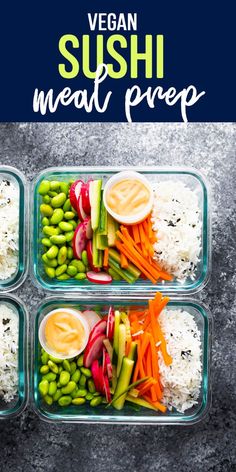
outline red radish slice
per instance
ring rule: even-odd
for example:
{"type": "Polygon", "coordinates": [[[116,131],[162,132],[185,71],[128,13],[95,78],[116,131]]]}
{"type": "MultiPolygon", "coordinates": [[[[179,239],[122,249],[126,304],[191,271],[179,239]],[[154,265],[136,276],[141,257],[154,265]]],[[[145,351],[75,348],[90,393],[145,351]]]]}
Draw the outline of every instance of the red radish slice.
{"type": "Polygon", "coordinates": [[[112,380],[112,365],[113,364],[109,363],[107,365],[107,371],[108,379],[111,380],[112,380]]]}
{"type": "Polygon", "coordinates": [[[83,208],[82,203],[81,195],[80,195],[78,200],[77,201],[77,209],[76,207],[78,214],[79,218],[82,222],[83,221],[87,218],[87,214],[85,212],[83,208]]]}
{"type": "Polygon", "coordinates": [[[108,375],[108,378],[111,379],[112,377],[112,366],[111,362],[110,357],[105,348],[104,346],[103,351],[103,361],[102,365],[103,369],[103,373],[104,375],[108,375]]]}
{"type": "Polygon", "coordinates": [[[112,306],[109,308],[108,315],[107,327],[107,331],[106,333],[109,340],[112,341],[113,339],[114,334],[114,330],[115,316],[114,309],[112,306]]]}
{"type": "Polygon", "coordinates": [[[93,361],[100,358],[102,354],[103,342],[104,338],[105,340],[105,335],[103,334],[98,334],[98,335],[88,342],[84,354],[84,366],[87,368],[91,367],[93,361]]]}
{"type": "Polygon", "coordinates": [[[92,181],[88,181],[88,182],[83,184],[81,190],[81,192],[82,206],[86,214],[90,214],[91,210],[91,207],[89,195],[89,191],[90,183],[92,181]]]}
{"type": "Polygon", "coordinates": [[[91,225],[91,219],[92,218],[88,217],[86,219],[85,217],[84,223],[86,227],[86,236],[88,240],[92,239],[93,233],[91,225]]]}
{"type": "Polygon", "coordinates": [[[88,259],[89,267],[95,272],[100,272],[100,268],[96,268],[93,264],[93,257],[92,242],[90,239],[87,244],[86,248],[88,259]]]}
{"type": "Polygon", "coordinates": [[[78,259],[81,259],[81,255],[83,250],[85,249],[87,241],[86,236],[86,226],[82,223],[80,223],[75,230],[74,236],[72,241],[72,245],[73,249],[74,257],[78,259]]]}
{"type": "Polygon", "coordinates": [[[94,311],[92,310],[86,310],[80,314],[82,314],[82,315],[85,319],[89,325],[90,329],[92,330],[95,325],[101,320],[100,316],[94,311]]]}
{"type": "Polygon", "coordinates": [[[99,378],[100,388],[100,392],[103,394],[105,394],[104,382],[104,378],[102,366],[100,364],[99,370],[99,374],[100,374],[99,378]]]}
{"type": "Polygon", "coordinates": [[[70,202],[73,208],[77,211],[78,201],[80,194],[82,186],[85,183],[81,180],[77,180],[71,185],[69,194],[70,202]]]}
{"type": "Polygon", "coordinates": [[[96,390],[99,391],[100,391],[100,381],[99,383],[100,375],[100,371],[99,364],[98,360],[94,360],[91,366],[91,369],[92,375],[96,390]]]}
{"type": "Polygon", "coordinates": [[[107,375],[104,375],[104,387],[106,399],[109,404],[111,401],[111,394],[110,390],[109,381],[107,375]]]}
{"type": "Polygon", "coordinates": [[[98,273],[94,271],[90,271],[85,275],[87,275],[87,279],[91,282],[101,284],[108,284],[112,282],[112,277],[108,274],[104,272],[100,272],[98,273]]]}
{"type": "Polygon", "coordinates": [[[100,319],[98,323],[94,326],[90,334],[88,342],[91,342],[93,338],[97,336],[99,334],[105,334],[106,330],[106,325],[107,323],[105,319],[100,319]]]}

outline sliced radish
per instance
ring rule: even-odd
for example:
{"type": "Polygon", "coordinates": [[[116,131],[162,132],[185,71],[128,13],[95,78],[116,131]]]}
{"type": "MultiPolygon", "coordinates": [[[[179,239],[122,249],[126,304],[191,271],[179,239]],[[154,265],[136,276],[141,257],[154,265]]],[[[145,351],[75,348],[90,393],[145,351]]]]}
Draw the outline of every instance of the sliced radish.
{"type": "Polygon", "coordinates": [[[90,239],[87,244],[86,248],[88,259],[89,267],[95,272],[100,272],[100,268],[96,268],[93,264],[93,257],[92,242],[90,239]]]}
{"type": "Polygon", "coordinates": [[[87,275],[87,279],[91,282],[101,284],[108,284],[112,282],[112,277],[108,274],[104,272],[100,272],[98,273],[94,271],[90,271],[85,275],[87,275]]]}
{"type": "Polygon", "coordinates": [[[91,369],[92,375],[96,390],[99,391],[100,391],[100,381],[99,383],[100,377],[100,371],[99,364],[98,360],[94,360],[91,366],[91,369]]]}
{"type": "Polygon", "coordinates": [[[80,314],[85,318],[88,323],[91,330],[92,330],[95,325],[101,320],[100,316],[94,311],[92,310],[86,310],[80,314]]]}
{"type": "Polygon", "coordinates": [[[82,186],[85,183],[81,180],[77,180],[71,185],[69,194],[70,202],[73,208],[77,211],[78,203],[78,201],[80,194],[82,186]]]}
{"type": "Polygon", "coordinates": [[[94,360],[98,359],[102,356],[103,340],[105,339],[105,335],[103,334],[98,334],[90,341],[89,341],[84,352],[84,366],[87,368],[91,367],[92,364],[94,360]]]}
{"type": "Polygon", "coordinates": [[[115,317],[114,308],[111,306],[109,309],[108,314],[107,329],[107,333],[106,333],[109,340],[112,341],[113,339],[114,333],[114,329],[115,317]]]}
{"type": "Polygon", "coordinates": [[[104,388],[106,399],[106,400],[109,404],[111,401],[111,394],[110,390],[109,381],[107,375],[104,375],[104,388]]]}
{"type": "Polygon", "coordinates": [[[103,361],[102,365],[103,369],[103,373],[104,375],[108,375],[108,378],[111,379],[112,377],[112,366],[110,357],[104,346],[103,351],[103,361]]]}
{"type": "Polygon", "coordinates": [[[111,363],[107,363],[107,371],[108,379],[111,380],[112,380],[112,373],[113,375],[112,369],[112,365],[111,363]]]}
{"type": "Polygon", "coordinates": [[[75,230],[74,236],[72,242],[73,251],[75,258],[80,259],[81,259],[81,256],[82,252],[85,248],[87,243],[86,232],[86,225],[85,227],[84,223],[80,223],[75,230]]]}
{"type": "Polygon", "coordinates": [[[86,227],[86,236],[88,240],[92,239],[93,233],[91,225],[91,219],[90,217],[86,217],[84,221],[84,223],[86,227]]]}
{"type": "Polygon", "coordinates": [[[87,218],[88,215],[85,212],[83,208],[82,203],[81,195],[80,195],[77,201],[77,207],[76,209],[78,213],[79,218],[82,222],[83,221],[87,218]]]}
{"type": "Polygon", "coordinates": [[[92,339],[98,335],[99,334],[105,334],[106,330],[106,325],[107,323],[105,319],[103,318],[104,319],[100,319],[93,328],[90,334],[89,338],[88,343],[92,341],[92,339]]]}
{"type": "Polygon", "coordinates": [[[107,339],[109,338],[106,338],[103,343],[106,349],[108,354],[109,354],[110,359],[112,359],[113,355],[113,348],[109,340],[107,339]]]}
{"type": "Polygon", "coordinates": [[[91,180],[82,185],[81,192],[82,206],[85,212],[85,213],[89,215],[91,211],[91,207],[89,195],[89,189],[91,180]]]}

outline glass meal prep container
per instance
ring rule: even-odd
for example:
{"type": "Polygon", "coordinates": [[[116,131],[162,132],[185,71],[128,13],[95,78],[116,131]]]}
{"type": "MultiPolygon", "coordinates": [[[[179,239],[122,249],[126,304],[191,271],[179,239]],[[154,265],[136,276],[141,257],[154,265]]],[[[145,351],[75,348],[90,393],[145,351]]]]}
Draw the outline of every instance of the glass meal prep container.
{"type": "Polygon", "coordinates": [[[34,409],[41,419],[52,422],[98,423],[129,424],[146,424],[161,425],[174,424],[189,425],[200,421],[206,414],[210,406],[211,394],[211,376],[210,367],[211,345],[211,334],[212,324],[211,317],[204,305],[200,304],[192,299],[186,299],[174,298],[167,306],[173,310],[181,308],[192,314],[201,333],[202,367],[202,380],[199,400],[198,404],[188,410],[183,414],[176,412],[168,412],[164,414],[141,407],[139,411],[126,404],[123,410],[118,411],[110,407],[106,409],[104,404],[94,408],[86,404],[79,406],[60,407],[56,404],[49,406],[44,403],[38,391],[38,385],[41,379],[41,375],[39,371],[40,349],[38,337],[38,328],[41,321],[50,311],[59,307],[74,308],[81,310],[95,310],[102,315],[107,313],[110,305],[112,305],[117,309],[124,310],[135,305],[136,310],[140,307],[146,306],[148,302],[148,297],[133,297],[128,298],[115,296],[106,296],[105,298],[97,296],[83,296],[77,297],[73,296],[69,298],[68,295],[58,294],[58,297],[47,297],[38,307],[34,319],[34,326],[32,332],[32,354],[31,377],[31,387],[34,409]]]}
{"type": "Polygon", "coordinates": [[[177,293],[188,294],[195,293],[201,289],[207,283],[210,271],[211,255],[210,224],[209,192],[208,185],[205,179],[197,170],[189,168],[172,168],[150,167],[143,168],[119,167],[115,168],[107,167],[60,167],[56,168],[48,168],[39,174],[33,183],[32,236],[32,273],[37,286],[52,291],[75,291],[112,292],[121,292],[152,293],[158,291],[165,291],[165,293],[177,293]],[[73,279],[62,281],[51,279],[45,274],[41,257],[43,253],[42,248],[41,240],[43,236],[41,228],[39,207],[41,202],[41,197],[38,193],[38,189],[42,180],[67,180],[65,181],[80,179],[86,181],[90,179],[103,179],[103,189],[107,180],[113,175],[118,172],[131,169],[142,173],[153,184],[165,180],[181,181],[197,193],[201,215],[202,228],[201,235],[201,251],[195,279],[188,278],[183,284],[176,280],[154,284],[147,280],[139,279],[133,284],[129,284],[124,281],[114,281],[110,284],[104,285],[92,283],[86,279],[81,281],[73,279]]]}
{"type": "Polygon", "coordinates": [[[0,306],[5,305],[11,309],[17,314],[19,322],[18,347],[18,391],[16,396],[13,400],[8,403],[3,400],[0,394],[0,419],[9,419],[18,415],[24,410],[27,404],[28,396],[28,369],[27,365],[28,333],[28,329],[27,312],[25,307],[23,303],[17,297],[12,295],[0,294],[0,306]]]}
{"type": "Polygon", "coordinates": [[[0,292],[8,292],[14,290],[22,284],[27,274],[27,269],[28,263],[26,255],[26,250],[28,239],[28,204],[27,187],[26,180],[23,174],[17,169],[10,166],[0,166],[0,180],[4,179],[13,183],[19,190],[19,238],[18,261],[17,267],[15,273],[10,277],[4,280],[0,280],[0,292]]]}

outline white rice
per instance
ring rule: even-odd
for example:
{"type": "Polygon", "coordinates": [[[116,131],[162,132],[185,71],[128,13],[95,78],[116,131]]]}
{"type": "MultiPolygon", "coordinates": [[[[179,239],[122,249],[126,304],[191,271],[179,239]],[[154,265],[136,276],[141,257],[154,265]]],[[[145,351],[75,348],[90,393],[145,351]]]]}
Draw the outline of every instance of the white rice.
{"type": "Polygon", "coordinates": [[[181,413],[198,403],[202,379],[202,368],[200,332],[192,315],[185,311],[179,310],[175,310],[165,309],[158,318],[167,343],[168,352],[172,357],[172,363],[169,367],[164,362],[161,351],[158,352],[159,360],[159,367],[161,379],[164,388],[163,395],[163,403],[171,410],[174,408],[181,413]]]}
{"type": "Polygon", "coordinates": [[[187,187],[182,182],[167,181],[157,184],[154,188],[154,202],[152,216],[153,229],[157,237],[157,241],[154,245],[154,259],[158,261],[162,268],[175,277],[179,281],[183,283],[189,277],[194,280],[201,249],[201,231],[202,225],[200,219],[201,214],[196,193],[187,187]]]}
{"type": "Polygon", "coordinates": [[[18,264],[18,249],[19,243],[18,239],[19,233],[19,188],[14,185],[11,181],[1,178],[0,181],[0,280],[5,280],[12,276],[16,271],[18,264]]]}
{"type": "Polygon", "coordinates": [[[11,309],[2,303],[0,306],[0,399],[2,399],[6,402],[9,402],[14,399],[18,389],[18,340],[19,322],[18,315],[11,309]]]}

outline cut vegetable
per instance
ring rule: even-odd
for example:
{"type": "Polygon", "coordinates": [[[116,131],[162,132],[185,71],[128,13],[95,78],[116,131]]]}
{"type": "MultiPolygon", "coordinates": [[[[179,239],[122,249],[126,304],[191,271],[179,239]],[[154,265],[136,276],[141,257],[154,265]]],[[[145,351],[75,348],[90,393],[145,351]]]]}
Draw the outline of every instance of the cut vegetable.
{"type": "Polygon", "coordinates": [[[92,330],[97,323],[102,319],[100,317],[95,311],[91,310],[86,310],[80,314],[82,314],[82,315],[88,323],[91,330],[92,330]]]}
{"type": "Polygon", "coordinates": [[[82,187],[81,188],[81,194],[82,206],[86,214],[89,215],[91,211],[90,198],[89,196],[90,192],[90,186],[91,180],[86,183],[83,183],[82,187]]]}
{"type": "Polygon", "coordinates": [[[91,240],[90,239],[87,243],[86,248],[88,260],[89,266],[93,271],[98,272],[100,271],[100,268],[94,266],[93,261],[93,244],[91,240]]]}
{"type": "Polygon", "coordinates": [[[84,221],[85,229],[86,233],[86,237],[89,241],[90,239],[91,241],[93,234],[91,226],[91,219],[90,217],[86,217],[84,221]]]}
{"type": "Polygon", "coordinates": [[[119,341],[119,333],[120,317],[120,313],[117,309],[117,311],[115,311],[114,330],[114,334],[113,349],[113,358],[115,353],[118,357],[119,341]]]}
{"type": "Polygon", "coordinates": [[[87,217],[88,216],[85,212],[82,205],[82,199],[80,194],[78,201],[77,209],[78,215],[81,221],[84,221],[87,217]]]}
{"type": "Polygon", "coordinates": [[[119,336],[118,343],[118,354],[117,371],[117,375],[119,378],[122,363],[123,359],[124,356],[125,358],[126,337],[126,328],[124,324],[122,322],[119,326],[119,330],[118,335],[119,336]]]}
{"type": "Polygon", "coordinates": [[[71,185],[69,194],[70,202],[73,208],[77,211],[78,207],[78,201],[80,196],[82,185],[84,184],[82,180],[77,180],[71,185]]]}
{"type": "Polygon", "coordinates": [[[120,374],[115,391],[114,396],[112,403],[113,407],[118,410],[120,410],[123,408],[127,394],[127,393],[122,394],[122,391],[123,392],[128,389],[130,382],[133,370],[134,365],[134,361],[125,357],[124,356],[122,363],[120,374]]]}
{"type": "Polygon", "coordinates": [[[84,366],[87,368],[91,367],[92,364],[94,360],[98,360],[102,355],[103,341],[105,339],[105,335],[103,334],[99,334],[90,341],[88,343],[84,352],[84,366]]]}
{"type": "Polygon", "coordinates": [[[98,228],[99,224],[100,213],[101,197],[102,180],[100,179],[98,180],[92,181],[90,184],[90,194],[91,216],[91,222],[93,231],[94,231],[98,228]]]}
{"type": "Polygon", "coordinates": [[[119,226],[118,222],[115,221],[109,213],[107,215],[107,227],[108,245],[110,247],[115,246],[115,243],[117,238],[116,236],[116,232],[119,228],[119,226]]]}
{"type": "Polygon", "coordinates": [[[84,224],[85,223],[80,223],[77,227],[74,234],[72,243],[73,251],[75,258],[80,259],[81,259],[81,256],[82,252],[85,248],[87,243],[86,232],[86,228],[84,224]]]}
{"type": "Polygon", "coordinates": [[[102,272],[96,272],[90,271],[85,275],[87,275],[87,279],[91,282],[101,284],[108,284],[112,282],[112,278],[108,273],[102,272]]]}
{"type": "Polygon", "coordinates": [[[115,317],[114,308],[111,306],[109,309],[108,313],[107,326],[107,330],[106,334],[108,339],[111,341],[113,340],[114,333],[114,329],[115,317]]]}
{"type": "Polygon", "coordinates": [[[89,337],[88,342],[93,341],[91,340],[99,334],[105,334],[106,332],[107,321],[103,318],[104,319],[99,319],[99,320],[95,325],[92,330],[89,337]]]}

